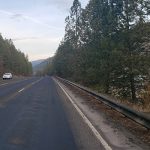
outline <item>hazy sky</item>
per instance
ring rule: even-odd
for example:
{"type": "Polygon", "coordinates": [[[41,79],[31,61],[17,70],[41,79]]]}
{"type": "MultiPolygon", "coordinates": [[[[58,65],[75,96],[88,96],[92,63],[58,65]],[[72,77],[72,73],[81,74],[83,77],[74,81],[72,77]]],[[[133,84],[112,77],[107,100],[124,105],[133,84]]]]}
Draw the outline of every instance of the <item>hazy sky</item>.
{"type": "MultiPolygon", "coordinates": [[[[69,10],[73,2],[73,0],[0,0],[0,32],[2,36],[13,40],[15,46],[29,56],[29,60],[33,60],[47,58],[54,55],[55,52],[64,34],[65,21],[65,17],[69,14],[69,10]]],[[[87,4],[89,0],[80,0],[80,1],[84,7],[87,4]]]]}

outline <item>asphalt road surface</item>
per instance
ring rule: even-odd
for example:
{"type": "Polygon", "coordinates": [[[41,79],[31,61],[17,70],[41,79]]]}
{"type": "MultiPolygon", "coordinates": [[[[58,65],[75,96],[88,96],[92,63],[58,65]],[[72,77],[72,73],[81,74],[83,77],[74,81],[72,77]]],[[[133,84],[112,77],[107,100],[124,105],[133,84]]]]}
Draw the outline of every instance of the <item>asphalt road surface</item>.
{"type": "Polygon", "coordinates": [[[49,77],[45,77],[43,78],[32,78],[14,83],[12,83],[5,85],[0,85],[0,150],[75,150],[77,149],[74,138],[63,107],[61,100],[62,99],[59,94],[56,86],[53,80],[49,77]]]}
{"type": "MultiPolygon", "coordinates": [[[[144,149],[134,145],[129,146],[132,143],[126,143],[126,139],[123,147],[119,144],[122,143],[122,135],[120,138],[121,142],[116,144],[112,144],[113,142],[110,142],[102,132],[102,138],[86,117],[88,113],[84,115],[74,103],[75,100],[80,99],[78,95],[74,96],[74,100],[68,97],[66,93],[71,94],[69,90],[65,91],[60,83],[57,84],[53,78],[47,76],[42,78],[38,77],[33,77],[20,80],[12,81],[7,81],[7,80],[0,84],[0,150],[120,150],[124,150],[128,149],[133,150],[142,150],[144,149]]],[[[111,135],[109,130],[104,133],[111,135]]],[[[90,107],[85,111],[89,111],[90,107]]],[[[116,138],[112,136],[113,137],[112,141],[116,138]]],[[[105,128],[105,124],[103,127],[105,128]]]]}

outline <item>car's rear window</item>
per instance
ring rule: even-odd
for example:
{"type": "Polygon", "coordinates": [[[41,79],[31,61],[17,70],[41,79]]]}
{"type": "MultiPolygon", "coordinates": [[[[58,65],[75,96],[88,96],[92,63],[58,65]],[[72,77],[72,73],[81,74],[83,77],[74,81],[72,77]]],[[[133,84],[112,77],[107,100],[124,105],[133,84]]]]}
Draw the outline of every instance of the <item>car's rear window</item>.
{"type": "Polygon", "coordinates": [[[5,75],[11,75],[11,73],[5,73],[5,75]]]}

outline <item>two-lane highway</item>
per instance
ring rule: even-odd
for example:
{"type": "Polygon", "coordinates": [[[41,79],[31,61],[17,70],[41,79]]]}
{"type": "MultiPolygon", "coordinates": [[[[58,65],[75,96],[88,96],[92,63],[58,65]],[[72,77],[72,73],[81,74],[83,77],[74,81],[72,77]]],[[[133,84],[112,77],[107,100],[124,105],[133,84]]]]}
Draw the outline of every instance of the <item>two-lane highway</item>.
{"type": "Polygon", "coordinates": [[[27,79],[20,81],[8,83],[0,84],[0,100],[1,100],[5,97],[7,97],[11,95],[11,94],[16,92],[20,89],[24,87],[32,82],[36,81],[38,79],[36,78],[29,78],[31,79],[27,79]]]}
{"type": "Polygon", "coordinates": [[[4,104],[0,106],[0,150],[73,150],[77,149],[75,144],[73,135],[66,117],[64,109],[61,103],[61,98],[58,93],[54,81],[48,77],[46,77],[41,79],[37,78],[33,78],[15,83],[5,86],[0,86],[0,104],[4,104]]]}

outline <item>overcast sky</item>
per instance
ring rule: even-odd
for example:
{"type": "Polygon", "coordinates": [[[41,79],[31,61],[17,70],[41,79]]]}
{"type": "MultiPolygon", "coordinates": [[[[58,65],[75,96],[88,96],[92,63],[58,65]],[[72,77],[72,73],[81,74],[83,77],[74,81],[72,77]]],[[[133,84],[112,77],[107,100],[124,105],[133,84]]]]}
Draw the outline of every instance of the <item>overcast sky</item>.
{"type": "MultiPolygon", "coordinates": [[[[13,41],[16,47],[22,51],[29,56],[29,61],[34,60],[46,58],[53,56],[62,38],[63,38],[64,32],[65,22],[64,24],[65,17],[69,14],[69,10],[72,5],[73,1],[74,0],[0,0],[0,33],[1,33],[3,37],[10,39],[10,37],[13,41]]],[[[80,1],[84,7],[87,4],[89,0],[80,0],[80,1]]]]}

